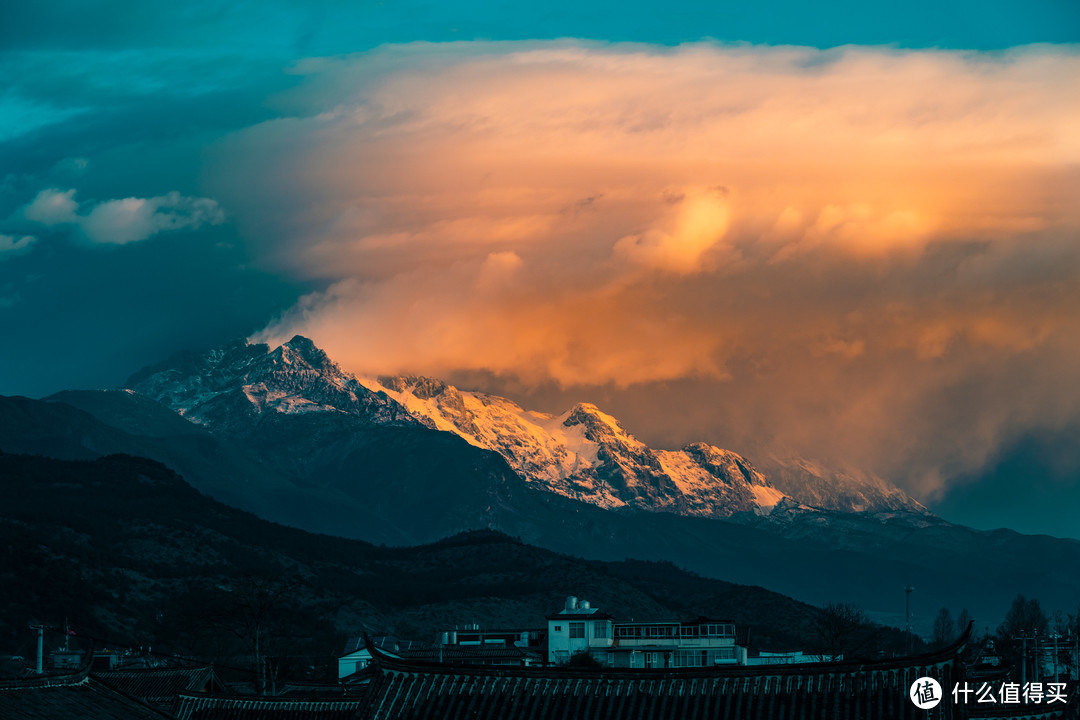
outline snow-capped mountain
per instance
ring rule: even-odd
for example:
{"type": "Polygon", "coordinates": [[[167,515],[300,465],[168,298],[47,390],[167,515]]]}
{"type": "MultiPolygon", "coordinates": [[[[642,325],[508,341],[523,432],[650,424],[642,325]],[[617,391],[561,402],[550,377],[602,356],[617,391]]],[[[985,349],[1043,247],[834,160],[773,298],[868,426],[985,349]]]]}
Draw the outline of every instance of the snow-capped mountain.
{"type": "Polygon", "coordinates": [[[739,454],[703,443],[692,443],[679,450],[654,450],[632,436],[618,421],[592,404],[580,403],[559,415],[529,411],[508,399],[485,393],[462,391],[437,379],[414,377],[357,378],[344,371],[308,339],[298,336],[276,348],[239,341],[203,354],[187,353],[134,375],[127,384],[131,390],[154,399],[207,429],[257,444],[260,452],[306,476],[341,462],[340,454],[356,445],[346,437],[359,428],[398,427],[428,428],[452,433],[476,448],[496,452],[527,485],[608,509],[627,508],[692,516],[721,518],[746,513],[766,516],[778,503],[788,508],[806,505],[845,512],[927,511],[883,479],[831,472],[807,461],[785,463],[767,453],[765,474],[739,454]],[[307,449],[297,454],[297,442],[307,449]]]}
{"type": "Polygon", "coordinates": [[[298,336],[273,350],[266,344],[250,344],[238,341],[202,354],[187,353],[136,374],[128,382],[129,389],[163,403],[191,421],[212,429],[226,429],[242,432],[251,421],[276,414],[345,413],[370,425],[417,425],[418,421],[398,403],[365,387],[344,371],[307,338],[298,336]]]}
{"type": "Polygon", "coordinates": [[[735,453],[702,443],[693,443],[677,451],[654,450],[633,437],[616,419],[588,403],[580,403],[558,416],[525,410],[510,400],[493,395],[462,391],[438,380],[421,377],[384,377],[360,380],[369,387],[386,393],[434,428],[455,433],[477,447],[498,452],[523,477],[551,491],[606,508],[630,507],[645,510],[709,517],[727,517],[740,512],[765,513],[785,496],[745,459],[735,453]]]}
{"type": "Polygon", "coordinates": [[[898,511],[920,514],[930,514],[923,505],[883,478],[845,464],[825,463],[798,456],[782,456],[765,451],[755,455],[763,472],[768,476],[776,488],[808,505],[844,512],[860,513],[865,512],[885,513],[898,511]]]}

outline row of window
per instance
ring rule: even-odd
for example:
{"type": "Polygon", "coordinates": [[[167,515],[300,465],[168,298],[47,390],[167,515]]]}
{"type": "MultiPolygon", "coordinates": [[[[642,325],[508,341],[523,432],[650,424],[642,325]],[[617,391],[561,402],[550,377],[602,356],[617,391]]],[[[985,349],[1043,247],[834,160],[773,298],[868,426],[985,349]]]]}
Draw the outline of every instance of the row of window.
{"type": "MultiPolygon", "coordinates": [[[[586,636],[586,623],[582,622],[571,622],[569,625],[569,639],[584,639],[586,636]]],[[[608,628],[606,623],[599,622],[593,624],[593,638],[604,639],[608,638],[608,628]]],[[[555,626],[554,631],[561,631],[561,626],[555,626]]]]}
{"type": "Polygon", "coordinates": [[[653,638],[676,637],[678,632],[678,626],[672,625],[658,625],[654,626],[620,626],[616,627],[616,637],[621,638],[653,638]]]}
{"type": "Polygon", "coordinates": [[[673,659],[674,667],[708,667],[718,662],[735,660],[735,651],[733,647],[710,650],[689,650],[676,652],[673,659]]]}
{"type": "Polygon", "coordinates": [[[711,638],[734,637],[735,631],[733,624],[719,623],[711,623],[699,625],[681,625],[616,626],[615,631],[616,638],[636,639],[645,638],[711,638]]]}
{"type": "Polygon", "coordinates": [[[628,654],[624,653],[607,653],[603,660],[610,667],[643,667],[648,668],[687,667],[710,667],[736,660],[734,647],[709,650],[683,650],[672,653],[656,652],[649,652],[628,654]]]}
{"type": "Polygon", "coordinates": [[[710,623],[698,625],[685,625],[680,628],[680,633],[682,637],[734,637],[735,633],[735,628],[733,624],[719,623],[710,623]]]}
{"type": "MultiPolygon", "coordinates": [[[[716,623],[698,625],[675,625],[615,626],[615,637],[630,639],[653,638],[702,638],[735,637],[734,624],[716,623]]],[[[586,622],[569,622],[569,638],[574,639],[586,639],[586,622]]],[[[593,627],[593,638],[602,639],[608,638],[608,624],[603,622],[594,622],[593,627]]],[[[556,624],[553,628],[554,632],[561,632],[561,626],[556,624]]]]}

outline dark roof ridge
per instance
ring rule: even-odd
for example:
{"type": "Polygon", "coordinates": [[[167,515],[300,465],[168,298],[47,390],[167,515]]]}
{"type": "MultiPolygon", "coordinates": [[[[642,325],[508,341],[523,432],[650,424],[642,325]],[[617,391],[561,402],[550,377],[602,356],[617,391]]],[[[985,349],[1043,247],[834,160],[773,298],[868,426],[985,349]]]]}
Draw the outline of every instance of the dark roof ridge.
{"type": "Polygon", "coordinates": [[[190,673],[212,670],[212,665],[206,664],[195,665],[160,667],[122,667],[104,670],[91,671],[91,675],[98,676],[126,673],[136,674],[159,673],[177,673],[181,672],[190,673]]]}
{"type": "Polygon", "coordinates": [[[226,693],[216,692],[211,695],[189,691],[183,691],[177,694],[177,698],[185,698],[193,700],[220,701],[242,701],[274,703],[337,702],[352,702],[358,699],[358,695],[348,695],[343,692],[337,695],[299,694],[280,696],[269,696],[238,693],[226,693]]]}
{"type": "Polygon", "coordinates": [[[73,672],[36,675],[24,678],[0,680],[0,690],[10,690],[55,687],[83,684],[88,680],[90,665],[85,663],[81,668],[73,672]]]}

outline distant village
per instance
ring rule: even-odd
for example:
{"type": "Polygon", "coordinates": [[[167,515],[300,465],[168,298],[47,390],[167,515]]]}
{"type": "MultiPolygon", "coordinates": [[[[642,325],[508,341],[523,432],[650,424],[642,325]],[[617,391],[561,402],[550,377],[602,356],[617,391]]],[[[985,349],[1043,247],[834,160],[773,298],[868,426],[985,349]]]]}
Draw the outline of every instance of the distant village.
{"type": "Polygon", "coordinates": [[[1076,657],[1066,645],[1044,643],[1020,669],[1026,705],[1010,716],[1006,694],[993,704],[954,696],[957,689],[1019,685],[1015,668],[1005,666],[986,641],[976,648],[970,642],[970,626],[955,642],[929,653],[867,661],[802,652],[749,652],[751,630],[719,618],[617,618],[573,595],[533,628],[491,629],[475,623],[456,627],[425,641],[376,634],[351,637],[337,659],[337,678],[295,680],[262,675],[238,677],[234,668],[156,654],[149,648],[73,647],[74,631],[65,629],[63,647],[48,647],[43,626],[36,626],[39,652],[32,665],[24,657],[3,657],[6,679],[0,679],[0,718],[228,720],[386,720],[412,718],[608,718],[699,717],[763,719],[772,718],[937,718],[1020,717],[1031,720],[1080,718],[1076,657]],[[938,714],[927,716],[909,696],[909,690],[929,678],[938,683],[943,703],[938,714]],[[1038,687],[1038,702],[1032,702],[1029,689],[1038,687]]]}

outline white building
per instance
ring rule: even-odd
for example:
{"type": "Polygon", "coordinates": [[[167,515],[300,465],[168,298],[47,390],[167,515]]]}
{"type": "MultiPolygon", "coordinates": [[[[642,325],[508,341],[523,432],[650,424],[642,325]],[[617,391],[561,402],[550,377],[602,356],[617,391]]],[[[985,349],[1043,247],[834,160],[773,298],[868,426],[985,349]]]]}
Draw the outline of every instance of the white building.
{"type": "Polygon", "coordinates": [[[706,667],[747,663],[746,648],[736,644],[735,624],[702,618],[688,621],[617,622],[609,615],[574,597],[569,597],[563,610],[548,616],[547,661],[553,664],[566,664],[575,654],[588,653],[602,665],[619,668],[653,668],[706,667]]]}

